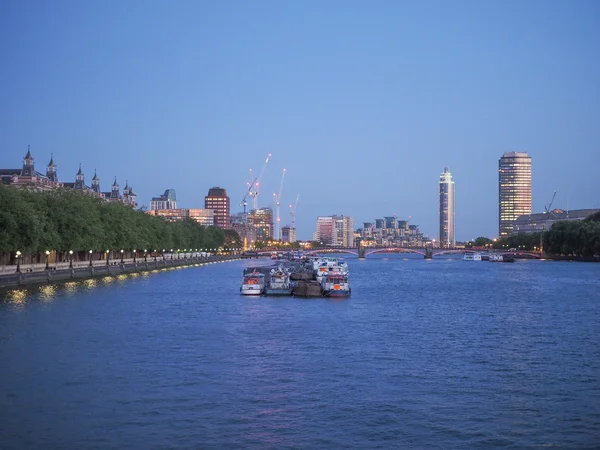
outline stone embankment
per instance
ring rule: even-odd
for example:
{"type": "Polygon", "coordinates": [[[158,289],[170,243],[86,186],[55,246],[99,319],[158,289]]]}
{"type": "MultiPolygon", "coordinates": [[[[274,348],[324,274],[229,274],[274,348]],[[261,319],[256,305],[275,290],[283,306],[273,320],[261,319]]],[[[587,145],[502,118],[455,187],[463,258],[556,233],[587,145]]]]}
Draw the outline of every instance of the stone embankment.
{"type": "Polygon", "coordinates": [[[5,288],[37,284],[74,280],[80,280],[94,277],[113,276],[130,273],[143,272],[178,267],[195,266],[226,261],[240,260],[240,256],[217,256],[205,257],[195,256],[178,259],[136,260],[130,259],[122,261],[109,261],[109,264],[97,260],[91,267],[88,262],[84,265],[73,263],[73,267],[69,267],[71,263],[62,263],[53,265],[45,269],[45,264],[41,270],[28,269],[17,271],[15,266],[4,266],[0,272],[0,288],[5,288]]]}

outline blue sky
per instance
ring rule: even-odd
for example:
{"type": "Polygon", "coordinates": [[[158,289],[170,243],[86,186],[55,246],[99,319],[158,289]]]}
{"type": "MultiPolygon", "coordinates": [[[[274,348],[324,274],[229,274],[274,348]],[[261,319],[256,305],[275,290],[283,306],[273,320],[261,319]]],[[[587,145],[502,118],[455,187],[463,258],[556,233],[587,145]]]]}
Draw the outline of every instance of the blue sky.
{"type": "MultiPolygon", "coordinates": [[[[116,174],[122,186],[127,178],[144,205],[167,188],[175,188],[181,207],[201,207],[209,186],[226,187],[235,212],[244,193],[250,167],[258,172],[268,152],[274,154],[264,176],[260,206],[272,203],[272,193],[278,190],[282,168],[287,169],[281,204],[292,203],[299,192],[298,222],[299,238],[311,238],[317,215],[352,214],[356,223],[394,214],[419,225],[430,237],[437,237],[437,183],[444,166],[449,166],[456,183],[456,230],[458,240],[497,235],[497,163],[504,151],[527,151],[533,158],[533,211],[540,211],[558,189],[555,206],[575,208],[600,207],[600,82],[600,3],[594,1],[418,2],[390,1],[194,1],[58,2],[8,0],[0,3],[0,167],[19,167],[29,143],[39,169],[53,152],[61,180],[73,180],[80,162],[89,182],[96,168],[103,188],[108,188],[116,174]]],[[[281,223],[290,222],[286,207],[281,223]]]]}

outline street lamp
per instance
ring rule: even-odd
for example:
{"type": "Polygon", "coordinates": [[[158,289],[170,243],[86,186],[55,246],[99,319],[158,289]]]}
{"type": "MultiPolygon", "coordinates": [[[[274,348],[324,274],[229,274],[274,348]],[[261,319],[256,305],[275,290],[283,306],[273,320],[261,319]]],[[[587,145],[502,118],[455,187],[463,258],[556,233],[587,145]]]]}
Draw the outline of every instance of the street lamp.
{"type": "Polygon", "coordinates": [[[72,269],[73,267],[72,260],[73,254],[73,250],[69,250],[70,260],[69,268],[72,269]]]}
{"type": "Polygon", "coordinates": [[[106,264],[108,267],[109,263],[109,256],[110,258],[109,250],[106,250],[106,264]]]}
{"type": "Polygon", "coordinates": [[[46,250],[45,252],[46,258],[46,263],[45,270],[49,270],[49,259],[50,251],[46,250]]]}
{"type": "Polygon", "coordinates": [[[89,266],[92,267],[92,256],[93,250],[89,250],[89,256],[90,254],[89,266]]]}
{"type": "Polygon", "coordinates": [[[22,252],[18,251],[16,252],[17,264],[16,272],[19,273],[21,272],[20,267],[20,259],[21,253],[22,252]]]}
{"type": "Polygon", "coordinates": [[[173,249],[170,249],[171,260],[173,260],[173,249]]]}
{"type": "Polygon", "coordinates": [[[122,248],[120,252],[121,254],[121,264],[125,263],[124,262],[124,251],[122,248]]]}
{"type": "Polygon", "coordinates": [[[180,257],[180,249],[177,249],[178,259],[179,261],[180,257]]]}
{"type": "Polygon", "coordinates": [[[133,261],[135,265],[136,263],[136,249],[133,249],[133,261]]]}
{"type": "Polygon", "coordinates": [[[154,253],[154,261],[156,264],[157,258],[156,253],[157,255],[157,251],[155,248],[154,253]]]}
{"type": "MultiPolygon", "coordinates": [[[[162,251],[163,261],[166,261],[165,250],[164,248],[162,251]]],[[[155,257],[155,262],[156,260],[156,255],[155,257]]]]}
{"type": "Polygon", "coordinates": [[[144,262],[147,262],[147,249],[144,249],[144,262]]]}

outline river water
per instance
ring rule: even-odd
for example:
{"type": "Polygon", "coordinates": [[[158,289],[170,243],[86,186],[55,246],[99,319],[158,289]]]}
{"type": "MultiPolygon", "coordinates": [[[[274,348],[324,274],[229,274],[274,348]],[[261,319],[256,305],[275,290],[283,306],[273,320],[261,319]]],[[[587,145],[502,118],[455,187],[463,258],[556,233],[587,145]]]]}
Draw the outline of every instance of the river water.
{"type": "Polygon", "coordinates": [[[600,264],[528,261],[506,264],[445,259],[427,261],[413,257],[374,255],[362,261],[349,257],[352,299],[242,298],[239,293],[242,270],[248,263],[239,261],[139,275],[79,282],[2,293],[0,304],[0,448],[141,448],[432,448],[598,448],[600,444],[600,264]]]}

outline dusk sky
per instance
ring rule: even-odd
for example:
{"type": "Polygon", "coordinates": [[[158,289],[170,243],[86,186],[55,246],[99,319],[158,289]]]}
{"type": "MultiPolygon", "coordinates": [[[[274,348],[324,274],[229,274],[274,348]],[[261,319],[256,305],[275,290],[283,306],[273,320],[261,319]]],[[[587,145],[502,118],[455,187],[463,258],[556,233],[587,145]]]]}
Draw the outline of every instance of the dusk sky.
{"type": "Polygon", "coordinates": [[[287,171],[282,200],[282,225],[289,222],[289,205],[299,193],[298,238],[311,239],[317,215],[353,215],[355,224],[394,214],[417,225],[428,235],[437,239],[437,183],[444,166],[448,166],[456,183],[456,239],[498,235],[498,160],[506,151],[527,151],[533,159],[533,210],[540,213],[557,189],[554,206],[571,209],[600,207],[600,1],[443,1],[437,2],[369,1],[13,1],[0,1],[0,168],[20,167],[29,144],[38,170],[43,172],[52,151],[61,181],[73,181],[80,162],[89,184],[96,168],[103,189],[108,191],[115,175],[123,188],[128,179],[143,206],[167,188],[175,188],[180,207],[202,207],[210,186],[226,187],[234,213],[245,193],[250,167],[258,173],[268,153],[274,154],[264,176],[259,206],[271,205],[284,167],[287,171]]]}

